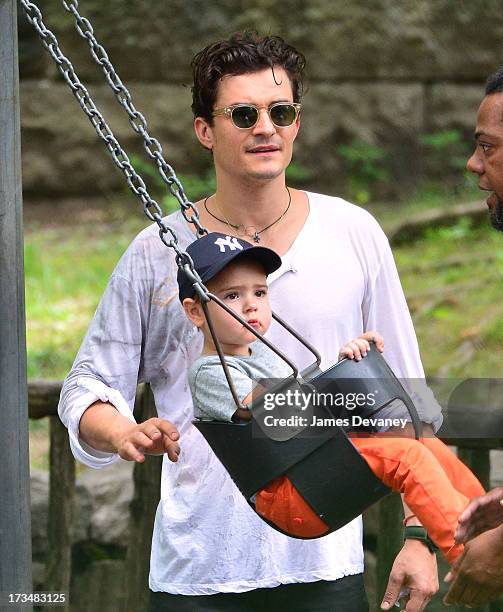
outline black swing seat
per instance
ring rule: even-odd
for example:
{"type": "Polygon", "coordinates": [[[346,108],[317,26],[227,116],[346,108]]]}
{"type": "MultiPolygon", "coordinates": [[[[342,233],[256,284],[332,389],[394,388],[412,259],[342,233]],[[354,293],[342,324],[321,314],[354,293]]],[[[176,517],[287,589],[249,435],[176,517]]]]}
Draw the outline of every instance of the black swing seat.
{"type": "MultiPolygon", "coordinates": [[[[348,414],[348,409],[329,408],[326,403],[312,402],[307,418],[310,423],[313,416],[329,423],[325,425],[290,428],[270,428],[259,422],[264,414],[262,397],[252,402],[252,420],[234,423],[215,421],[195,420],[194,424],[205,438],[247,501],[254,508],[252,497],[277,476],[286,475],[309,505],[328,526],[330,532],[339,529],[358,516],[367,508],[391,492],[374,474],[347,435],[345,429],[355,431],[354,426],[342,427],[332,423],[348,414]]],[[[372,393],[376,403],[350,411],[365,418],[374,415],[395,399],[402,400],[407,407],[418,436],[420,431],[420,422],[411,399],[379,352],[371,344],[371,350],[360,362],[344,359],[325,371],[304,379],[300,386],[305,393],[313,392],[333,395],[339,393],[372,393]]],[[[282,391],[300,383],[292,377],[279,384],[282,391]]],[[[275,525],[266,521],[278,531],[285,533],[275,525]]]]}

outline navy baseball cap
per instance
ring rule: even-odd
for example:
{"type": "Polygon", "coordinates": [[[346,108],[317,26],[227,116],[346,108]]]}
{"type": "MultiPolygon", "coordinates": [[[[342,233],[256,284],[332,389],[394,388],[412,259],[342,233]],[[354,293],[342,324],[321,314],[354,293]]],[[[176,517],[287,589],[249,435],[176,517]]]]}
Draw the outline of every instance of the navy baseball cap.
{"type": "MultiPolygon", "coordinates": [[[[238,258],[244,257],[256,260],[262,264],[267,275],[278,269],[281,265],[281,258],[272,250],[266,247],[254,246],[246,241],[220,233],[212,232],[197,239],[187,247],[186,251],[190,256],[194,264],[194,268],[204,283],[212,279],[227,265],[238,258]]],[[[191,298],[196,294],[192,282],[180,267],[177,274],[177,280],[179,288],[179,298],[182,303],[185,298],[191,298]]]]}

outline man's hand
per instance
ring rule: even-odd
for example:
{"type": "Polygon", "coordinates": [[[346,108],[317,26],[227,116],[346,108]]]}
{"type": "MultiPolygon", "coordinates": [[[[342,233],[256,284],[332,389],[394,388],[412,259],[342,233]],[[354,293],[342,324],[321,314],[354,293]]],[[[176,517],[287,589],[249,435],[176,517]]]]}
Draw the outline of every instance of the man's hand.
{"type": "Polygon", "coordinates": [[[139,424],[134,424],[130,422],[131,426],[123,430],[119,430],[118,434],[114,437],[113,441],[117,453],[125,460],[141,462],[145,461],[145,455],[160,455],[167,453],[170,461],[177,462],[180,451],[180,447],[178,443],[179,434],[175,426],[168,421],[158,418],[151,418],[139,424]]]}
{"type": "Polygon", "coordinates": [[[170,460],[176,462],[180,452],[178,441],[180,436],[175,426],[168,421],[160,418],[151,418],[139,424],[135,423],[123,415],[111,404],[97,401],[87,408],[80,419],[79,428],[79,434],[83,441],[93,448],[106,452],[117,453],[125,460],[143,462],[146,454],[157,455],[167,453],[170,460]]]}
{"type": "Polygon", "coordinates": [[[400,597],[400,591],[407,593],[406,612],[422,612],[439,587],[436,557],[420,540],[405,540],[403,547],[395,559],[381,605],[381,610],[390,610],[400,597]]]}
{"type": "Polygon", "coordinates": [[[486,494],[472,499],[466,508],[459,517],[459,524],[455,536],[456,543],[463,543],[486,531],[496,528],[503,523],[503,487],[497,487],[486,494]]]}
{"type": "Polygon", "coordinates": [[[458,604],[470,606],[479,606],[494,600],[503,592],[503,525],[495,529],[483,533],[466,544],[464,552],[456,561],[445,578],[445,582],[453,582],[444,598],[444,602],[448,605],[458,604]]]}

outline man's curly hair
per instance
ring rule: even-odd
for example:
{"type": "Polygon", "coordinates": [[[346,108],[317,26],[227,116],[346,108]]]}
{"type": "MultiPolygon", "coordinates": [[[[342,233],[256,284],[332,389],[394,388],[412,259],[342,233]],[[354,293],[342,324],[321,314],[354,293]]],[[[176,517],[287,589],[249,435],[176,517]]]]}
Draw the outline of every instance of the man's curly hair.
{"type": "Polygon", "coordinates": [[[193,98],[192,110],[195,117],[203,117],[211,126],[213,121],[212,113],[215,103],[219,81],[224,75],[238,75],[255,72],[269,68],[273,69],[277,67],[283,68],[289,77],[292,88],[294,102],[299,102],[303,93],[303,72],[306,62],[304,55],[288,44],[280,36],[259,36],[255,31],[244,31],[233,34],[229,38],[212,43],[196,54],[191,63],[193,78],[192,94],[193,98]]]}
{"type": "Polygon", "coordinates": [[[486,85],[485,94],[488,95],[495,93],[499,93],[503,91],[503,66],[500,66],[496,71],[487,78],[486,85]]]}

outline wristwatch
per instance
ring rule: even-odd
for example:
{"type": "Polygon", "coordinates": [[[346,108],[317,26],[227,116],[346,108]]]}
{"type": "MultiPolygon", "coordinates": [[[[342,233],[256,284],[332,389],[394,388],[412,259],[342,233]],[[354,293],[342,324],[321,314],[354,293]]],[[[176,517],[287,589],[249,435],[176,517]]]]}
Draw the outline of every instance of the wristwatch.
{"type": "Polygon", "coordinates": [[[434,553],[438,550],[438,546],[432,541],[428,534],[426,530],[423,526],[405,526],[404,531],[404,540],[409,539],[413,539],[422,541],[428,548],[430,552],[434,553]]]}

